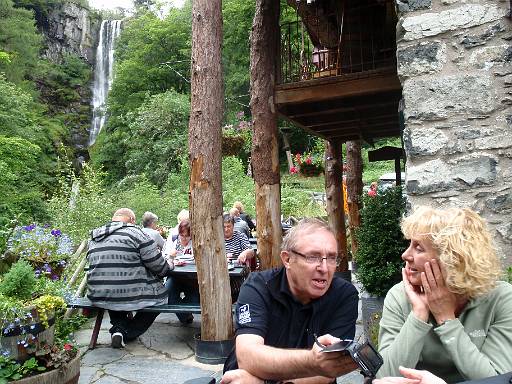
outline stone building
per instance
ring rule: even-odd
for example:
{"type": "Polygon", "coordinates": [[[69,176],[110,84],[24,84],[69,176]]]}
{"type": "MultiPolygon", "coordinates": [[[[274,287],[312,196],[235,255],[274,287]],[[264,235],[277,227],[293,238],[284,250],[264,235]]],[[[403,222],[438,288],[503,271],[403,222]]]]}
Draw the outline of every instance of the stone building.
{"type": "Polygon", "coordinates": [[[408,197],[413,206],[420,204],[443,206],[471,207],[485,217],[494,233],[499,253],[508,266],[512,264],[512,27],[510,16],[510,3],[505,1],[417,0],[419,1],[397,1],[399,20],[397,27],[397,63],[398,73],[403,89],[403,108],[405,123],[403,135],[406,154],[406,181],[408,197]]]}

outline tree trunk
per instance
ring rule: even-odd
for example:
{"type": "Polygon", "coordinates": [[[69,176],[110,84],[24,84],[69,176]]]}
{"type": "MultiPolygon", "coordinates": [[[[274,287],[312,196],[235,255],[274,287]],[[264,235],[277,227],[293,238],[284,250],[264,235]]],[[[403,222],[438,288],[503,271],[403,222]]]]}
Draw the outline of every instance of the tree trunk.
{"type": "Polygon", "coordinates": [[[192,11],[192,52],[191,75],[191,110],[189,128],[189,144],[191,168],[190,179],[190,203],[193,250],[196,261],[202,313],[201,332],[201,339],[211,341],[231,339],[233,335],[230,286],[225,253],[222,218],[221,163],[221,127],[223,111],[223,91],[221,61],[222,25],[221,0],[194,0],[192,11]]]}
{"type": "Polygon", "coordinates": [[[325,160],[325,186],[327,206],[327,214],[330,227],[334,230],[336,237],[338,249],[338,253],[340,260],[340,264],[336,270],[339,272],[348,270],[348,264],[347,245],[345,221],[342,180],[343,182],[342,155],[342,145],[340,141],[326,141],[325,160]]]}
{"type": "Polygon", "coordinates": [[[352,255],[355,257],[357,250],[357,241],[355,233],[360,224],[360,216],[359,212],[361,207],[361,197],[363,190],[362,174],[363,170],[362,163],[361,146],[361,142],[359,141],[349,141],[346,143],[347,155],[347,188],[349,215],[349,224],[351,239],[351,245],[352,255]]]}
{"type": "Polygon", "coordinates": [[[255,182],[258,247],[261,269],[266,269],[280,265],[280,247],[282,240],[280,196],[280,180],[277,113],[274,103],[274,91],[277,68],[277,62],[279,43],[279,1],[271,0],[257,0],[251,35],[251,99],[250,104],[254,127],[252,153],[253,174],[255,182]]]}

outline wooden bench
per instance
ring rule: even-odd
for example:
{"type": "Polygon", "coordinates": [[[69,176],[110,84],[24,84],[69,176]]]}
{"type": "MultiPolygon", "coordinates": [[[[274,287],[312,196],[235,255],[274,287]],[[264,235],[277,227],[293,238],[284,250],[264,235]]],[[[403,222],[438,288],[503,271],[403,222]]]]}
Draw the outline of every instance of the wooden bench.
{"type": "MultiPolygon", "coordinates": [[[[92,309],[97,310],[97,313],[92,335],[89,344],[89,349],[94,349],[96,346],[99,333],[105,309],[94,306],[92,302],[88,298],[82,297],[74,297],[67,303],[67,307],[71,309],[92,309]]],[[[168,304],[166,305],[154,306],[141,309],[142,312],[175,313],[192,313],[199,314],[201,313],[201,309],[200,305],[194,304],[185,304],[181,305],[175,304],[168,304]]],[[[231,311],[235,311],[235,305],[234,304],[231,311]]]]}

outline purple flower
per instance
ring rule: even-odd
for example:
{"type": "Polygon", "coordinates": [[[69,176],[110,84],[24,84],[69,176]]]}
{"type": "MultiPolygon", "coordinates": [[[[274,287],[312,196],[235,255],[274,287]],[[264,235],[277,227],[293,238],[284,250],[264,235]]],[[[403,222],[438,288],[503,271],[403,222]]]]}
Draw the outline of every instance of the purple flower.
{"type": "Polygon", "coordinates": [[[38,278],[39,278],[42,272],[40,271],[42,270],[37,269],[33,272],[35,273],[35,277],[38,278]]]}
{"type": "Polygon", "coordinates": [[[54,281],[59,280],[59,276],[55,274],[54,274],[52,275],[51,276],[51,280],[54,281]]]}
{"type": "Polygon", "coordinates": [[[52,272],[52,269],[48,263],[45,263],[43,266],[43,268],[45,272],[46,273],[48,274],[52,272]]]}
{"type": "Polygon", "coordinates": [[[35,229],[36,225],[33,223],[27,226],[24,226],[23,229],[28,232],[29,232],[35,229]]]}
{"type": "Polygon", "coordinates": [[[52,236],[56,237],[60,237],[61,235],[62,234],[60,229],[52,229],[51,234],[52,236]]]}

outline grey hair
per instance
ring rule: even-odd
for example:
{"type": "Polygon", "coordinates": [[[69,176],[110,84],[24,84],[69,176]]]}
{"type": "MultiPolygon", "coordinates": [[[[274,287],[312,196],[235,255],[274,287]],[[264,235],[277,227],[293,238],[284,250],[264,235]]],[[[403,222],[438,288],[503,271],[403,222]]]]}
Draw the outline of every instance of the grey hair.
{"type": "Polygon", "coordinates": [[[306,218],[299,221],[297,225],[292,227],[287,233],[283,240],[281,247],[281,251],[289,251],[295,249],[298,241],[302,235],[316,231],[320,230],[324,230],[330,233],[335,236],[334,232],[328,224],[324,221],[320,219],[314,218],[306,218]]]}
{"type": "Polygon", "coordinates": [[[225,213],[224,215],[223,213],[223,223],[232,223],[230,224],[234,225],[234,219],[229,213],[225,213]]]}
{"type": "Polygon", "coordinates": [[[158,216],[151,212],[148,211],[144,213],[142,217],[142,226],[145,228],[149,227],[149,226],[158,221],[158,216]]]}

